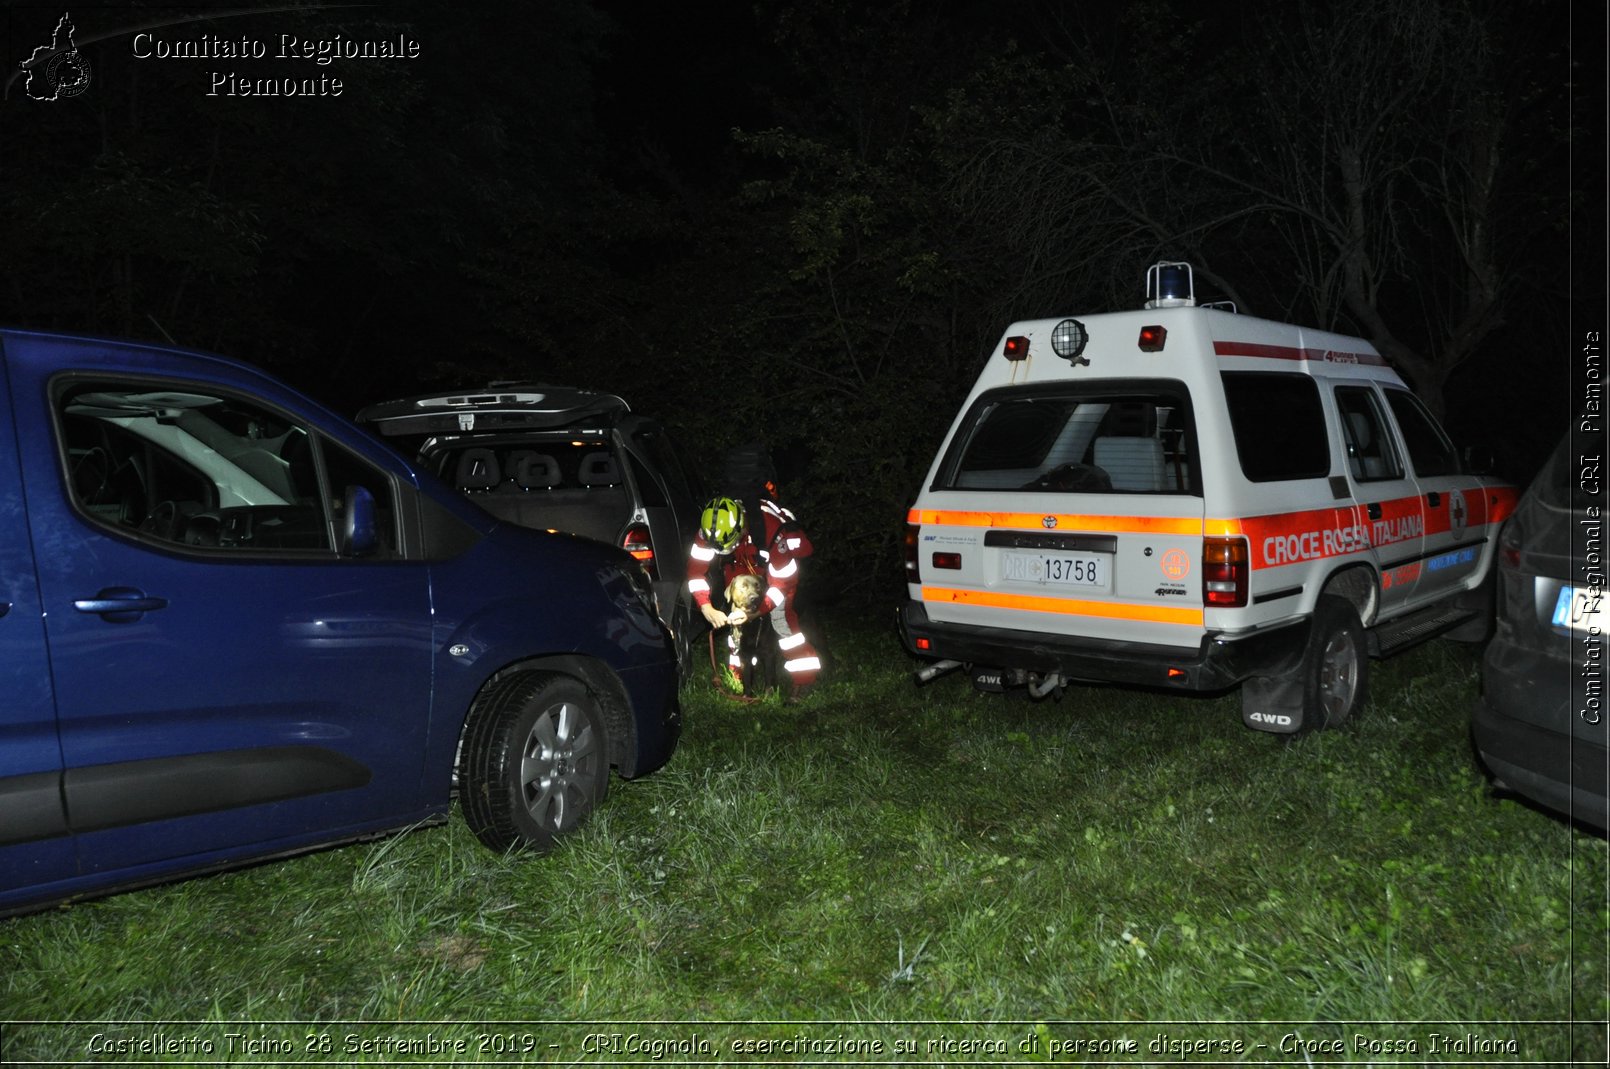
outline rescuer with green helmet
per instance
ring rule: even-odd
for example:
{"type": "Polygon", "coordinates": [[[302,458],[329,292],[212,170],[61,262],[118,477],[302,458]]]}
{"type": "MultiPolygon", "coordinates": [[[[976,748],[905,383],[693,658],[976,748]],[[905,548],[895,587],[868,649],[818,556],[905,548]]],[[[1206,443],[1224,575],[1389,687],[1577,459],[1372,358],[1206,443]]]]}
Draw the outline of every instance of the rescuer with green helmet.
{"type": "MultiPolygon", "coordinates": [[[[724,591],[738,575],[755,575],[760,581],[765,597],[756,614],[769,616],[792,697],[814,684],[822,666],[818,653],[801,628],[796,602],[801,563],[812,555],[813,546],[792,512],[777,503],[775,480],[771,475],[769,455],[760,446],[747,446],[728,455],[728,482],[738,492],[710,499],[702,510],[698,534],[690,551],[687,574],[688,590],[712,629],[742,624],[749,616],[726,605],[724,591]]],[[[729,627],[729,666],[741,682],[745,666],[739,656],[738,626],[729,627]]]]}

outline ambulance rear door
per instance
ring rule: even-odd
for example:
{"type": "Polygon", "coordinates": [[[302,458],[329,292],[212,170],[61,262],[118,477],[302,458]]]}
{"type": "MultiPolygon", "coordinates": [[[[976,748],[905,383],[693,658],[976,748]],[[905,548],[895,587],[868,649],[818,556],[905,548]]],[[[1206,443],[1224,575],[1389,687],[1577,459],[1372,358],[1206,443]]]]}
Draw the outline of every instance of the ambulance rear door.
{"type": "Polygon", "coordinates": [[[930,620],[1070,638],[1195,648],[1204,636],[1201,587],[1204,510],[1190,392],[1180,380],[1111,378],[1010,385],[981,393],[964,414],[915,514],[920,595],[930,620]]]}

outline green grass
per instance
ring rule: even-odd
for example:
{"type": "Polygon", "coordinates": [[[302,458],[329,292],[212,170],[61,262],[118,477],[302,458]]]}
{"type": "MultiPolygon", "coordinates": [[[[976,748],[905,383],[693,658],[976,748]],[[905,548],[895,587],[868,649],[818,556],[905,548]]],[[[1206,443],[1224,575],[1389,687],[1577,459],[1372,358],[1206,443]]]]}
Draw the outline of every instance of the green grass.
{"type": "MultiPolygon", "coordinates": [[[[685,691],[687,732],[672,766],[648,780],[614,784],[606,807],[586,830],[544,858],[486,853],[458,821],[365,844],[0,922],[0,1019],[217,1023],[167,1028],[169,1034],[220,1037],[240,1022],[369,1022],[326,1029],[338,1054],[346,1037],[479,1036],[486,1022],[512,1022],[516,1045],[536,1022],[691,1022],[636,1027],[642,1037],[705,1037],[727,1060],[810,1056],[733,1053],[733,1036],[878,1039],[890,1059],[897,1037],[917,1042],[913,1060],[966,1062],[981,1056],[925,1047],[935,1037],[987,1039],[1045,1044],[1084,1035],[1175,1040],[1268,1042],[1225,1060],[1378,1064],[1414,1056],[1354,1049],[1352,1037],[1414,1039],[1420,1060],[1472,1065],[1479,1057],[1428,1051],[1429,1032],[1516,1040],[1518,1053],[1487,1055],[1502,1062],[1590,1059],[1603,1051],[1603,1029],[1552,1023],[1606,1018],[1606,843],[1514,801],[1494,798],[1470,751],[1466,727],[1478,660],[1469,649],[1441,642],[1374,666],[1372,705],[1355,726],[1293,743],[1242,728],[1237,696],[1206,700],[1107,688],[1069,688],[1060,701],[1030,702],[976,694],[957,676],[918,689],[891,634],[832,630],[835,673],[801,705],[737,704],[698,684],[685,691]],[[1343,1052],[1279,1049],[1286,1035],[1347,1045],[1343,1052]]],[[[9,1024],[0,1035],[0,1059],[81,1059],[94,1028],[9,1024]]],[[[579,1044],[593,1025],[569,1023],[539,1029],[541,1057],[587,1062],[579,1044]]],[[[250,1035],[317,1041],[321,1028],[272,1025],[250,1035]]],[[[239,1064],[281,1064],[318,1054],[240,1054],[239,1064]]],[[[151,1035],[151,1027],[98,1028],[107,1035],[151,1035]]],[[[386,1052],[360,1050],[341,1056],[381,1063],[386,1052]]],[[[498,1060],[495,1045],[456,1060],[498,1060]]]]}

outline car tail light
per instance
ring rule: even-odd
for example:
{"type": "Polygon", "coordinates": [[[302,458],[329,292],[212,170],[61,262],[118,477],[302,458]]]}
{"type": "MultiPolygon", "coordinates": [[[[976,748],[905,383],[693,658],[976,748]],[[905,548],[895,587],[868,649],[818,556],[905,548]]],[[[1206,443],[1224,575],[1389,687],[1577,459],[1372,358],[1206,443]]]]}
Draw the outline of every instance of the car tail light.
{"type": "Polygon", "coordinates": [[[906,524],[903,541],[904,546],[905,576],[907,582],[911,584],[920,583],[920,571],[918,557],[918,538],[919,526],[914,524],[906,524]]]}
{"type": "Polygon", "coordinates": [[[646,524],[637,523],[628,527],[621,540],[622,548],[641,563],[653,579],[658,579],[655,555],[649,530],[646,524]]]}
{"type": "Polygon", "coordinates": [[[1244,538],[1205,538],[1203,542],[1203,605],[1210,607],[1238,607],[1247,605],[1249,583],[1248,544],[1244,538]]]}

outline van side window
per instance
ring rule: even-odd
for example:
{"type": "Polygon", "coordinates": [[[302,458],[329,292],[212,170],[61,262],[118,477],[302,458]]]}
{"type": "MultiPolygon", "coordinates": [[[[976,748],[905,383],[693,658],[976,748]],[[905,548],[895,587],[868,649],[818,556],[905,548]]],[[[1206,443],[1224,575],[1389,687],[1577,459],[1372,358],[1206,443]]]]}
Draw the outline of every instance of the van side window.
{"type": "MultiPolygon", "coordinates": [[[[314,437],[306,427],[258,404],[201,387],[174,384],[95,381],[70,383],[55,394],[68,492],[78,510],[91,521],[133,537],[169,546],[260,554],[333,554],[334,522],[339,518],[322,491],[314,437]]],[[[383,475],[353,456],[345,466],[362,465],[386,530],[381,541],[395,548],[395,492],[383,475]]],[[[336,449],[331,451],[332,475],[350,480],[336,449]]]]}
{"type": "Polygon", "coordinates": [[[1374,392],[1366,387],[1336,387],[1336,400],[1351,474],[1355,481],[1362,482],[1401,479],[1404,472],[1374,392]]]}
{"type": "Polygon", "coordinates": [[[1330,449],[1326,434],[1326,422],[1318,389],[1313,379],[1305,375],[1261,372],[1224,372],[1222,376],[1230,420],[1242,472],[1251,482],[1272,482],[1326,477],[1331,469],[1330,449]]]}
{"type": "Polygon", "coordinates": [[[1417,397],[1403,389],[1387,389],[1385,393],[1390,407],[1396,418],[1417,476],[1425,477],[1458,474],[1460,468],[1457,453],[1438,425],[1417,397]]]}
{"type": "Polygon", "coordinates": [[[1194,430],[1184,385],[1149,382],[1140,388],[1120,381],[1082,387],[1011,389],[986,393],[974,406],[964,434],[958,436],[938,479],[942,488],[1067,493],[1200,493],[1195,464],[1194,430]]]}

